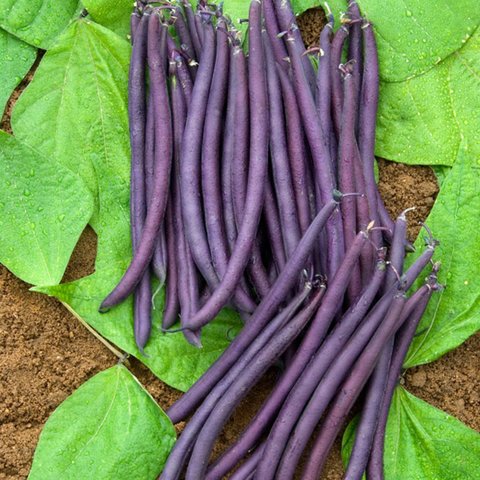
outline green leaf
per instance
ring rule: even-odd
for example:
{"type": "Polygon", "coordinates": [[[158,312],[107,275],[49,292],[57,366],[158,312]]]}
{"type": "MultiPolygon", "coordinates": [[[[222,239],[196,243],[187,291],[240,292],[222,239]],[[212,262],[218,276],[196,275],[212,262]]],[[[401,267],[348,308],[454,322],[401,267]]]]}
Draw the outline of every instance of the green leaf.
{"type": "MultiPolygon", "coordinates": [[[[434,294],[427,310],[418,328],[418,333],[411,346],[405,365],[409,367],[433,361],[462,343],[471,335],[480,329],[480,262],[478,254],[480,250],[480,233],[475,218],[480,209],[480,186],[479,163],[472,163],[468,146],[461,145],[456,162],[443,182],[441,191],[426,223],[441,242],[435,257],[442,265],[439,278],[446,288],[442,291],[434,294]]],[[[421,251],[423,240],[420,236],[416,243],[417,250],[421,251]]],[[[417,287],[423,282],[422,278],[417,283],[417,287]]]]}
{"type": "Polygon", "coordinates": [[[29,283],[37,285],[55,284],[60,282],[74,248],[92,213],[93,202],[90,194],[81,180],[65,168],[45,157],[6,133],[0,131],[0,185],[0,261],[17,276],[29,283]]]}
{"type": "Polygon", "coordinates": [[[476,93],[480,87],[480,32],[478,29],[463,46],[425,74],[400,83],[382,83],[377,132],[377,154],[389,159],[410,164],[422,164],[453,165],[462,138],[467,139],[472,156],[476,158],[480,155],[480,143],[475,141],[480,125],[478,113],[480,101],[476,93]]]}
{"type": "Polygon", "coordinates": [[[424,73],[462,47],[468,40],[480,22],[480,10],[475,0],[457,0],[454,5],[448,0],[438,0],[433,4],[420,0],[403,0],[399,2],[386,2],[379,0],[358,0],[362,12],[374,25],[377,38],[381,77],[385,80],[398,82],[424,73]]]}
{"type": "Polygon", "coordinates": [[[35,60],[36,54],[36,49],[6,32],[6,31],[0,28],[0,111],[3,112],[5,106],[13,91],[30,69],[35,60]]]}
{"type": "Polygon", "coordinates": [[[48,49],[53,43],[56,38],[65,28],[69,23],[74,15],[79,13],[81,8],[79,0],[0,0],[0,26],[9,32],[27,43],[43,49],[48,49]]]}
{"type": "MultiPolygon", "coordinates": [[[[97,209],[102,199],[98,197],[99,182],[111,189],[128,190],[130,149],[128,131],[127,106],[128,67],[130,54],[130,45],[111,31],[88,20],[78,20],[67,29],[55,45],[44,57],[31,84],[27,88],[16,104],[12,116],[12,127],[15,135],[47,156],[52,157],[82,177],[94,195],[97,209]],[[106,173],[109,179],[104,182],[106,173]],[[111,181],[115,185],[107,185],[111,181]]],[[[97,212],[92,222],[95,229],[99,229],[97,212]]],[[[128,203],[123,202],[124,207],[128,210],[128,203]]]]}
{"type": "Polygon", "coordinates": [[[156,297],[152,335],[145,349],[146,356],[142,355],[136,346],[133,333],[132,301],[129,299],[105,314],[98,313],[98,307],[103,299],[119,278],[118,271],[114,274],[105,268],[91,276],[69,284],[39,288],[34,290],[54,296],[67,304],[72,311],[86,321],[101,334],[123,350],[135,356],[151,369],[162,381],[175,388],[185,391],[200,377],[225,349],[238,331],[241,325],[237,314],[228,310],[223,310],[216,319],[202,330],[202,340],[203,348],[196,348],[187,343],[182,333],[163,334],[160,329],[160,319],[163,306],[163,290],[156,297]]]}
{"type": "Polygon", "coordinates": [[[448,175],[451,169],[450,167],[439,165],[435,165],[431,167],[435,174],[438,184],[441,187],[442,186],[444,181],[448,175]]]}
{"type": "Polygon", "coordinates": [[[57,408],[48,420],[40,436],[29,478],[31,480],[85,479],[92,478],[96,480],[153,479],[158,476],[175,441],[175,430],[169,419],[136,379],[125,367],[118,365],[96,375],[81,386],[57,408]]]}
{"type": "Polygon", "coordinates": [[[116,33],[124,38],[126,38],[130,31],[130,18],[133,8],[133,4],[132,0],[83,0],[83,4],[88,11],[94,21],[112,30],[116,33]]]}
{"type": "MultiPolygon", "coordinates": [[[[478,460],[480,453],[480,435],[455,418],[417,398],[399,386],[395,391],[388,419],[385,448],[385,480],[409,479],[414,480],[437,479],[460,480],[480,478],[480,464],[478,460]]],[[[342,443],[342,458],[346,464],[354,442],[354,431],[358,422],[358,416],[347,426],[342,443]]]]}

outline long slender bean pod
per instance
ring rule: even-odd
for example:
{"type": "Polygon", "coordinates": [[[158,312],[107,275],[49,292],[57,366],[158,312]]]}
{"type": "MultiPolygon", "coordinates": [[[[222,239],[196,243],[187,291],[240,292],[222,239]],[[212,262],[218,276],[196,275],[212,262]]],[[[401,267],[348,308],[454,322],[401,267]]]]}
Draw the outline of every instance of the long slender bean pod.
{"type": "MultiPolygon", "coordinates": [[[[209,247],[214,268],[218,278],[222,279],[227,269],[228,259],[228,247],[225,229],[222,198],[220,165],[221,161],[221,141],[222,133],[221,126],[226,105],[229,63],[229,47],[225,21],[219,20],[216,31],[217,45],[215,63],[205,117],[205,121],[202,145],[201,178],[206,231],[209,247]]],[[[235,288],[234,299],[240,310],[251,313],[255,308],[256,304],[246,293],[242,288],[235,288]]]]}
{"type": "MultiPolygon", "coordinates": [[[[379,82],[378,57],[375,38],[371,24],[367,22],[362,25],[364,48],[364,63],[359,115],[358,130],[358,143],[364,171],[366,193],[369,204],[370,217],[378,226],[379,222],[377,186],[375,181],[374,172],[375,133],[378,102],[379,82]]],[[[378,230],[372,237],[373,240],[377,247],[381,245],[381,234],[378,230]]]]}
{"type": "MultiPolygon", "coordinates": [[[[372,281],[357,302],[345,315],[325,341],[312,362],[307,368],[310,375],[314,373],[315,377],[311,381],[311,389],[304,388],[307,382],[307,377],[304,373],[301,381],[289,395],[283,406],[275,428],[289,431],[287,424],[293,419],[295,421],[301,413],[312,392],[327,369],[341,351],[347,341],[364,317],[381,286],[385,276],[386,267],[384,258],[380,258],[372,281]]],[[[285,393],[274,402],[270,399],[266,400],[250,424],[242,433],[239,439],[217,460],[211,471],[212,477],[207,480],[220,479],[242,459],[261,437],[266,428],[272,420],[289,392],[286,388],[285,393]]],[[[382,302],[388,307],[391,296],[382,302]]],[[[272,431],[272,437],[279,433],[272,431]]],[[[275,390],[270,398],[276,395],[275,390]]]]}
{"type": "MultiPolygon", "coordinates": [[[[309,57],[306,53],[306,49],[299,29],[296,20],[290,0],[275,0],[275,8],[279,25],[283,32],[290,32],[294,39],[294,48],[301,61],[307,79],[307,83],[309,90],[312,95],[315,95],[316,77],[314,69],[309,57]]],[[[289,53],[290,57],[292,55],[290,51],[289,53]]]]}
{"type": "MultiPolygon", "coordinates": [[[[321,127],[313,96],[307,85],[307,80],[302,66],[301,59],[295,46],[296,38],[289,33],[287,37],[287,45],[291,61],[294,83],[304,127],[312,155],[315,174],[315,181],[320,193],[320,200],[323,204],[330,198],[334,185],[333,173],[331,160],[324,133],[321,127]]],[[[328,252],[328,268],[327,272],[328,278],[333,278],[345,253],[343,235],[342,219],[339,210],[329,219],[327,226],[328,252]]]]}
{"type": "Polygon", "coordinates": [[[235,248],[230,258],[226,272],[220,283],[202,308],[189,320],[188,325],[195,330],[206,324],[220,311],[231,296],[248,263],[258,227],[265,196],[265,180],[267,175],[268,157],[268,138],[269,124],[268,105],[265,72],[261,69],[256,69],[256,66],[264,64],[264,56],[261,29],[261,4],[257,0],[253,0],[250,7],[249,26],[249,62],[252,66],[249,72],[251,115],[250,142],[250,155],[249,178],[244,213],[235,248]]]}
{"type": "Polygon", "coordinates": [[[187,471],[186,480],[195,480],[204,476],[206,471],[211,451],[216,438],[235,408],[266,371],[280,356],[300,333],[316,310],[323,295],[323,288],[313,298],[306,307],[302,310],[275,335],[271,339],[268,345],[259,352],[248,366],[224,394],[217,404],[200,432],[194,447],[187,471]]]}
{"type": "MultiPolygon", "coordinates": [[[[322,415],[325,411],[356,358],[362,352],[353,369],[355,376],[348,375],[347,385],[353,382],[352,390],[359,392],[367,380],[373,369],[376,361],[384,344],[395,332],[401,326],[399,320],[405,304],[405,297],[402,292],[396,295],[384,320],[373,335],[368,343],[362,342],[362,347],[357,349],[353,358],[349,355],[354,349],[346,348],[317,387],[294,430],[286,447],[276,475],[279,480],[291,479],[304,449],[322,415]]],[[[358,342],[358,336],[354,335],[353,340],[358,342]]],[[[318,438],[315,444],[315,448],[318,443],[318,438]]],[[[313,459],[313,455],[309,457],[313,459]]]]}
{"type": "MultiPolygon", "coordinates": [[[[144,85],[145,77],[146,40],[148,20],[148,16],[135,19],[132,15],[132,41],[135,37],[131,61],[130,82],[131,87],[139,87],[136,91],[137,95],[132,98],[129,107],[129,113],[136,109],[140,116],[133,120],[137,123],[132,126],[132,132],[131,199],[130,203],[131,225],[132,248],[134,252],[137,250],[145,220],[146,212],[146,183],[145,179],[146,161],[142,135],[145,135],[145,129],[149,127],[145,125],[145,89],[144,85]],[[133,146],[138,148],[133,151],[133,146]]],[[[146,271],[136,289],[134,297],[134,332],[136,343],[140,350],[144,348],[150,335],[151,325],[151,301],[150,272],[146,271]]]]}
{"type": "Polygon", "coordinates": [[[208,393],[205,399],[191,418],[169,456],[161,477],[162,480],[172,480],[178,478],[187,459],[189,453],[196,440],[198,434],[213,410],[220,399],[248,366],[255,357],[267,344],[276,332],[284,326],[291,318],[304,301],[311,291],[311,285],[307,285],[279,314],[274,317],[271,321],[259,334],[228,372],[208,393]]]}
{"type": "Polygon", "coordinates": [[[337,139],[340,135],[342,122],[343,93],[341,73],[339,69],[342,62],[342,52],[347,38],[349,34],[349,28],[347,24],[343,24],[334,35],[331,46],[331,75],[332,109],[333,123],[337,139]]]}
{"type": "MultiPolygon", "coordinates": [[[[128,297],[140,280],[143,274],[147,269],[153,253],[156,238],[164,217],[168,196],[172,158],[172,127],[165,73],[162,67],[164,62],[158,47],[158,42],[160,31],[160,22],[157,14],[150,15],[148,30],[148,62],[151,73],[151,83],[153,106],[155,114],[155,124],[162,125],[161,135],[155,135],[155,187],[146,217],[141,240],[130,265],[119,283],[101,304],[100,311],[102,312],[119,303],[128,297]]],[[[139,141],[144,142],[144,133],[143,131],[139,141]]],[[[139,112],[132,112],[132,116],[137,116],[139,112]]],[[[130,93],[134,95],[132,86],[130,93]]],[[[133,134],[138,136],[138,131],[133,134]]]]}
{"type": "MultiPolygon", "coordinates": [[[[355,88],[353,72],[350,64],[344,65],[344,77],[343,81],[344,97],[342,117],[342,126],[339,143],[339,162],[338,169],[340,190],[354,192],[356,187],[355,179],[352,173],[354,171],[355,139],[356,107],[355,109],[355,88]]],[[[345,243],[345,247],[348,251],[353,242],[357,231],[356,216],[356,198],[352,196],[342,201],[341,208],[345,243]]],[[[354,301],[361,291],[362,285],[359,263],[354,268],[348,290],[350,301],[354,301]]]]}
{"type": "MultiPolygon", "coordinates": [[[[388,414],[395,389],[398,383],[404,361],[418,325],[426,309],[433,292],[439,288],[436,276],[436,269],[429,278],[427,285],[428,291],[426,295],[419,298],[415,308],[397,334],[395,342],[382,405],[377,413],[378,417],[378,423],[373,440],[372,447],[366,470],[368,480],[383,480],[383,462],[385,433],[388,414]]],[[[352,480],[359,477],[358,472],[364,473],[365,469],[365,464],[358,465],[356,462],[350,466],[350,461],[347,471],[347,479],[352,480]]]]}
{"type": "Polygon", "coordinates": [[[283,70],[287,69],[288,65],[287,61],[288,55],[283,38],[279,35],[281,32],[279,24],[277,19],[273,0],[263,0],[263,14],[265,23],[265,27],[271,43],[273,53],[275,60],[283,70]]]}
{"type": "Polygon", "coordinates": [[[331,63],[331,42],[333,34],[334,18],[332,13],[328,13],[327,17],[328,21],[322,30],[319,43],[319,62],[316,80],[316,105],[322,128],[326,138],[332,161],[333,170],[336,171],[336,149],[333,123],[332,122],[332,92],[331,63]]]}
{"type": "Polygon", "coordinates": [[[295,251],[279,275],[268,294],[259,305],[248,323],[219,358],[201,378],[169,409],[167,413],[173,423],[177,423],[187,417],[191,412],[202,400],[212,388],[232,366],[258,334],[270,320],[298,280],[298,276],[304,267],[305,263],[316,243],[319,235],[338,203],[332,199],[317,215],[309,228],[301,240],[295,251]]]}
{"type": "Polygon", "coordinates": [[[203,217],[202,205],[200,201],[201,195],[201,149],[204,126],[204,122],[214,66],[216,45],[215,40],[215,34],[212,24],[207,24],[205,31],[205,40],[204,51],[194,86],[182,143],[180,170],[180,181],[182,205],[182,217],[185,225],[185,232],[191,253],[198,268],[212,291],[218,284],[218,279],[212,263],[203,217]]]}
{"type": "Polygon", "coordinates": [[[308,195],[307,178],[311,176],[306,164],[307,159],[305,150],[304,135],[300,114],[294,90],[290,80],[286,72],[278,65],[277,70],[281,85],[285,111],[288,156],[290,161],[290,166],[293,179],[293,185],[295,196],[301,233],[304,234],[311,222],[311,214],[308,195]]]}
{"type": "Polygon", "coordinates": [[[288,155],[284,111],[280,83],[268,36],[264,34],[267,77],[267,85],[270,109],[270,148],[274,183],[279,210],[283,241],[287,258],[291,255],[300,240],[301,236],[289,160],[288,155]]]}
{"type": "Polygon", "coordinates": [[[427,295],[428,289],[422,286],[407,302],[402,298],[404,305],[393,326],[390,321],[395,305],[394,303],[385,320],[360,356],[341,387],[336,398],[332,403],[331,408],[322,424],[319,435],[316,439],[305,468],[303,478],[310,480],[317,479],[338,431],[344,423],[347,415],[369,377],[378,357],[378,353],[382,346],[381,340],[387,337],[392,338],[395,333],[406,321],[418,303],[419,299],[427,295]]]}

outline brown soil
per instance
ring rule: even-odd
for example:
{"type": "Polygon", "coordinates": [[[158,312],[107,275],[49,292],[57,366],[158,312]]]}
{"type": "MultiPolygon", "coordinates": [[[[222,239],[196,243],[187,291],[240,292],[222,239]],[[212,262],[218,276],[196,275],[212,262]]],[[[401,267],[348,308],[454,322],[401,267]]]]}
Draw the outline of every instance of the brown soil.
{"type": "MultiPolygon", "coordinates": [[[[4,268],[0,266],[0,345],[2,353],[0,357],[0,479],[23,479],[27,477],[38,436],[47,418],[62,401],[91,376],[115,364],[117,358],[82,326],[57,300],[29,291],[29,286],[16,278],[4,268]]],[[[459,348],[432,364],[410,370],[405,375],[405,385],[412,393],[455,416],[474,429],[480,430],[480,381],[478,375],[480,368],[480,335],[476,335],[459,348]]],[[[411,167],[380,161],[381,191],[389,210],[394,214],[407,207],[418,206],[414,220],[424,219],[434,200],[438,188],[432,170],[424,167],[411,167]]],[[[235,438],[271,387],[273,380],[271,375],[249,397],[235,413],[219,443],[228,444],[235,438]]],[[[94,233],[88,228],[76,248],[64,281],[88,275],[93,269],[96,240],[94,233]]],[[[179,396],[179,392],[172,390],[157,379],[139,363],[131,359],[129,366],[163,408],[167,408],[179,396]]],[[[342,471],[338,441],[326,468],[325,479],[340,479],[342,471]]],[[[9,112],[18,92],[12,99],[2,120],[2,129],[9,130],[9,112]]],[[[319,26],[309,19],[307,23],[312,39],[319,26]]],[[[21,86],[26,85],[32,73],[21,86]]]]}

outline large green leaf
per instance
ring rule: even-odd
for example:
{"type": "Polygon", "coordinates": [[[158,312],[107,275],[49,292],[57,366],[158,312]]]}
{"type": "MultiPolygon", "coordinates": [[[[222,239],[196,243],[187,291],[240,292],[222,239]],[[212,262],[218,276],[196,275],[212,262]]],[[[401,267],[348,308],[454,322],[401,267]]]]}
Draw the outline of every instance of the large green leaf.
{"type": "Polygon", "coordinates": [[[4,30],[0,28],[0,112],[3,112],[6,104],[12,92],[29,70],[34,62],[36,55],[36,49],[13,36],[4,30]]]}
{"type": "Polygon", "coordinates": [[[407,81],[398,83],[383,83],[381,89],[381,101],[379,106],[377,154],[381,156],[404,163],[450,165],[454,163],[461,140],[466,138],[472,159],[480,157],[480,144],[475,140],[480,126],[478,111],[480,104],[477,92],[480,87],[480,31],[477,30],[465,45],[427,73],[407,81]]]}
{"type": "Polygon", "coordinates": [[[83,4],[93,19],[98,23],[112,30],[116,33],[125,38],[126,38],[130,31],[130,18],[133,8],[133,2],[130,0],[83,0],[83,4]]]}
{"type": "Polygon", "coordinates": [[[362,13],[374,24],[377,40],[382,79],[397,82],[424,73],[462,47],[468,40],[480,22],[480,10],[475,0],[457,0],[454,5],[448,0],[437,0],[433,2],[422,0],[404,0],[397,2],[387,2],[379,0],[358,0],[362,13]]]}
{"type": "MultiPolygon", "coordinates": [[[[455,480],[480,479],[480,435],[453,417],[435,408],[412,395],[399,386],[395,392],[387,424],[384,460],[385,461],[385,480],[438,480],[442,479],[455,480]]],[[[358,416],[347,426],[342,443],[342,457],[346,465],[353,445],[358,416]]]]}
{"type": "Polygon", "coordinates": [[[29,476],[29,480],[74,480],[92,478],[96,480],[153,479],[158,476],[175,441],[175,430],[170,420],[129,371],[125,367],[118,365],[96,375],[81,386],[57,408],[48,420],[41,434],[29,476]]]}
{"type": "Polygon", "coordinates": [[[58,35],[64,30],[75,14],[79,13],[80,4],[78,0],[0,0],[0,26],[17,37],[30,44],[43,49],[47,49],[51,46],[58,35]]]}
{"type": "Polygon", "coordinates": [[[237,313],[224,309],[214,321],[202,330],[202,340],[203,348],[196,348],[186,342],[182,333],[162,334],[160,328],[160,315],[163,305],[163,291],[155,297],[154,323],[151,337],[145,349],[145,355],[141,354],[136,346],[133,331],[132,303],[130,299],[105,314],[98,313],[98,307],[103,299],[118,279],[118,270],[114,273],[110,270],[103,268],[93,275],[73,283],[50,287],[39,288],[34,290],[52,295],[68,305],[71,310],[86,321],[99,332],[123,350],[137,357],[153,371],[162,381],[179,390],[186,391],[208,368],[218,357],[228,345],[240,326],[237,313]]]}
{"type": "MultiPolygon", "coordinates": [[[[461,144],[456,162],[443,182],[441,191],[426,223],[441,241],[435,258],[443,263],[439,278],[446,288],[432,297],[430,304],[419,326],[419,332],[414,339],[404,366],[409,367],[432,361],[461,344],[467,338],[480,329],[480,262],[478,254],[480,250],[480,232],[475,218],[480,210],[480,178],[478,164],[471,161],[468,145],[461,144]]],[[[419,238],[415,244],[420,251],[423,239],[419,238]]],[[[420,279],[418,286],[424,280],[420,279]]]]}
{"type": "Polygon", "coordinates": [[[37,285],[55,284],[60,282],[73,250],[92,213],[93,203],[91,196],[80,178],[65,168],[38,153],[9,135],[0,131],[0,230],[0,261],[16,275],[26,282],[37,285]]]}
{"type": "MultiPolygon", "coordinates": [[[[129,177],[129,157],[130,153],[126,104],[130,47],[128,43],[107,29],[87,20],[78,20],[59,38],[57,43],[44,57],[33,80],[18,101],[12,114],[12,127],[16,136],[46,155],[55,159],[82,177],[97,199],[97,184],[105,178],[97,174],[96,166],[109,172],[108,180],[115,183],[105,187],[112,189],[128,189],[129,177]]],[[[96,214],[92,225],[98,229],[98,218],[96,214]]]]}

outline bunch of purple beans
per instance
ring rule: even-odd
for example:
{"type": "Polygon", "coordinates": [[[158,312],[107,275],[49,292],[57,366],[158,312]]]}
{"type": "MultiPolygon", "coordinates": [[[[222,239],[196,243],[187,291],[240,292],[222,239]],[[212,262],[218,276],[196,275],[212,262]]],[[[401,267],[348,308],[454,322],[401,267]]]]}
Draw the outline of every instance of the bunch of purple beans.
{"type": "Polygon", "coordinates": [[[137,2],[131,23],[133,44],[129,83],[129,114],[132,154],[131,185],[131,228],[134,256],[127,272],[99,308],[105,312],[134,293],[135,339],[143,351],[151,331],[152,273],[166,289],[162,326],[165,331],[182,331],[189,342],[201,347],[201,331],[226,305],[238,311],[245,327],[210,369],[167,412],[174,424],[191,417],[167,460],[161,479],[221,479],[234,470],[233,479],[292,479],[302,458],[304,479],[319,479],[328,453],[362,391],[363,404],[355,440],[345,479],[383,479],[383,445],[389,408],[407,351],[433,291],[440,289],[437,279],[439,265],[431,262],[437,243],[427,229],[426,248],[404,273],[405,254],[408,249],[406,210],[393,222],[383,204],[374,177],[374,151],[379,79],[377,49],[372,25],[362,17],[356,4],[351,1],[336,33],[330,12],[316,48],[305,49],[289,0],[252,0],[248,20],[248,50],[242,47],[241,36],[220,6],[201,1],[195,12],[187,0],[175,4],[168,2],[137,2]],[[234,409],[271,366],[279,367],[275,387],[241,435],[214,463],[209,463],[213,447],[234,409]],[[410,289],[420,275],[427,275],[424,284],[413,293],[410,289]],[[318,71],[313,66],[313,57],[318,60],[318,71]],[[312,436],[314,445],[305,450],[312,436]]]}

